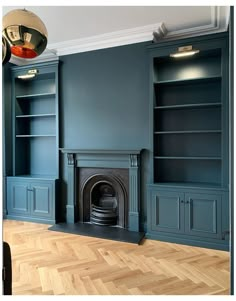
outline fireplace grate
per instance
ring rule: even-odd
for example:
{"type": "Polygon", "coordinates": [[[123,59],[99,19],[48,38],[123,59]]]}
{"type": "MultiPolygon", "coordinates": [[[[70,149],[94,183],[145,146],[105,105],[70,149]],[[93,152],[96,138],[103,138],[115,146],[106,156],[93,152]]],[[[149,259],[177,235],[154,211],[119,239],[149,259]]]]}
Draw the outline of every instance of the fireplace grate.
{"type": "Polygon", "coordinates": [[[96,225],[106,226],[110,226],[118,224],[117,223],[117,212],[116,208],[92,205],[92,208],[90,218],[90,222],[96,225]]]}

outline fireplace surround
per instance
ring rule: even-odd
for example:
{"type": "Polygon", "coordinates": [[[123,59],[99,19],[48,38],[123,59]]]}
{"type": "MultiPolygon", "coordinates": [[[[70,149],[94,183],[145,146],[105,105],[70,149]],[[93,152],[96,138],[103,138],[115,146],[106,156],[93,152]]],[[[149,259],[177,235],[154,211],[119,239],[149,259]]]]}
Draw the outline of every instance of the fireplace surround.
{"type": "Polygon", "coordinates": [[[101,203],[106,203],[109,197],[113,199],[113,205],[110,202],[109,206],[116,206],[117,218],[117,225],[122,228],[132,231],[139,232],[139,228],[140,178],[140,160],[141,150],[91,150],[69,149],[62,148],[61,152],[67,155],[67,193],[66,216],[66,223],[69,224],[91,222],[91,210],[93,203],[92,199],[98,192],[107,189],[107,195],[103,195],[103,199],[101,203]]]}

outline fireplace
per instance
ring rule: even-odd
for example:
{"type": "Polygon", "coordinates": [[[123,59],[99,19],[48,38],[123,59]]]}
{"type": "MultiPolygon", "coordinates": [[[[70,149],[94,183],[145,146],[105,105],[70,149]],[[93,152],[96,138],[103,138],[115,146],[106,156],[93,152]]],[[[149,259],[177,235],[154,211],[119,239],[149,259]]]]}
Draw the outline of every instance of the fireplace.
{"type": "Polygon", "coordinates": [[[84,168],[78,168],[77,175],[78,183],[77,181],[78,194],[77,203],[78,207],[77,216],[78,221],[90,223],[103,226],[117,226],[123,228],[127,228],[128,222],[128,210],[129,184],[129,170],[124,168],[120,169],[116,168],[84,168]]]}
{"type": "Polygon", "coordinates": [[[67,154],[67,191],[66,224],[74,224],[78,222],[84,224],[89,223],[100,226],[100,228],[109,227],[117,227],[132,231],[139,232],[139,208],[140,186],[140,156],[141,150],[89,150],[67,149],[61,149],[62,153],[67,154]]]}

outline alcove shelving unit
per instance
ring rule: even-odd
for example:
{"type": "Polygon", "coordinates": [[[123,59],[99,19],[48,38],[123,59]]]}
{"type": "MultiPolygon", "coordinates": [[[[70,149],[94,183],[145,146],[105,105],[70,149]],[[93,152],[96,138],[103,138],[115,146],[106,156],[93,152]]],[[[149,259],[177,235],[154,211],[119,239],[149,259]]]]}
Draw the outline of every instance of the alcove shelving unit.
{"type": "Polygon", "coordinates": [[[148,236],[165,240],[176,241],[204,246],[212,246],[225,249],[225,238],[228,233],[228,202],[227,198],[228,192],[228,155],[227,151],[228,137],[227,110],[228,106],[227,85],[227,37],[223,35],[217,36],[202,37],[171,42],[157,46],[150,47],[151,69],[151,113],[153,117],[151,126],[152,130],[152,160],[151,164],[152,174],[151,182],[148,186],[149,209],[148,222],[148,236]],[[192,56],[178,58],[174,58],[169,55],[177,51],[179,46],[190,45],[200,52],[192,56]],[[227,217],[223,217],[222,212],[227,213],[227,217]]]}
{"type": "MultiPolygon", "coordinates": [[[[157,80],[154,84],[155,93],[154,116],[154,170],[155,168],[154,182],[173,182],[188,183],[191,185],[198,184],[221,186],[221,137],[222,133],[221,122],[221,75],[219,54],[213,52],[211,56],[211,65],[209,59],[200,56],[192,58],[192,62],[203,67],[202,77],[188,77],[187,73],[184,78],[167,80],[162,73],[168,72],[162,67],[163,62],[155,61],[155,68],[159,71],[158,76],[162,80],[157,80]],[[207,66],[204,66],[204,58],[208,62],[207,66]]],[[[188,68],[189,60],[183,60],[171,73],[172,77],[174,71],[178,74],[182,70],[188,68]]],[[[168,60],[173,62],[173,57],[166,60],[166,68],[170,68],[168,60]]]]}
{"type": "Polygon", "coordinates": [[[59,159],[58,148],[59,144],[58,133],[58,61],[32,65],[12,67],[12,109],[13,169],[12,176],[7,178],[7,218],[19,219],[51,223],[55,223],[56,219],[56,188],[59,175],[59,159]],[[21,76],[32,72],[37,74],[31,78],[21,78],[21,76]]]}

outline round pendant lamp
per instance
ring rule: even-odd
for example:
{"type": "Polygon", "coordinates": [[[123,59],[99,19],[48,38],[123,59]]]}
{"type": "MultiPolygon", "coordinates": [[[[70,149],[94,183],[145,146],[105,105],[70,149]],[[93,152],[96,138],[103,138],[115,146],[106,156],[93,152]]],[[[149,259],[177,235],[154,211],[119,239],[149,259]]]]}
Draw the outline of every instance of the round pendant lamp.
{"type": "Polygon", "coordinates": [[[32,12],[25,9],[17,9],[9,12],[3,18],[3,35],[9,43],[11,50],[11,54],[21,58],[30,59],[34,58],[40,55],[45,49],[47,45],[47,30],[44,24],[40,18],[32,12]]]}

